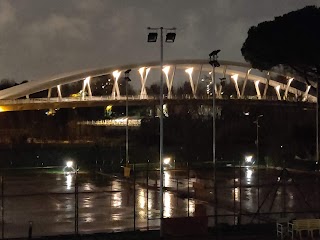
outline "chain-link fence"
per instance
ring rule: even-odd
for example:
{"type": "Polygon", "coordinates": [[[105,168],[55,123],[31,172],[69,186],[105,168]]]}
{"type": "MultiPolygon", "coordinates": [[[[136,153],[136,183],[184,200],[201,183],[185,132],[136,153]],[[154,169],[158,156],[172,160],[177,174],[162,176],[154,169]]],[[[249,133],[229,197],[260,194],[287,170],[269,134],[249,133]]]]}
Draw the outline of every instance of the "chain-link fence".
{"type": "MultiPolygon", "coordinates": [[[[93,173],[83,172],[61,172],[62,167],[57,169],[38,169],[2,171],[1,186],[1,230],[2,238],[26,237],[30,232],[30,227],[34,236],[42,236],[66,234],[81,234],[88,233],[159,229],[160,221],[160,201],[159,190],[160,184],[159,165],[147,162],[131,165],[130,177],[124,177],[122,171],[106,173],[98,171],[93,173]]],[[[172,162],[164,165],[163,217],[175,219],[204,216],[208,218],[208,227],[213,227],[217,224],[234,225],[256,223],[272,223],[281,218],[294,219],[294,218],[319,217],[319,172],[303,172],[284,168],[244,167],[237,163],[225,163],[217,165],[215,172],[211,163],[194,164],[188,163],[180,164],[172,162]],[[216,179],[215,185],[213,179],[216,179]]]]}

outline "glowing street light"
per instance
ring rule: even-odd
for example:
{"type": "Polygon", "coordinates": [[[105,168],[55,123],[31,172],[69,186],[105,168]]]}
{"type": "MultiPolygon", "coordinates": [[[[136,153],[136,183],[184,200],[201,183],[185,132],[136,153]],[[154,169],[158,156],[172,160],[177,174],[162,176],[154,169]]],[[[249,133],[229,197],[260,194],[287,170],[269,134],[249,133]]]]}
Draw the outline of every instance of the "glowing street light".
{"type": "Polygon", "coordinates": [[[245,162],[248,163],[252,163],[253,156],[251,155],[247,156],[245,156],[245,162]]]}
{"type": "Polygon", "coordinates": [[[169,157],[167,157],[163,159],[163,163],[166,165],[169,165],[171,161],[171,158],[169,157]]]}
{"type": "Polygon", "coordinates": [[[73,161],[67,161],[66,163],[66,167],[70,168],[73,167],[73,161]]]}
{"type": "Polygon", "coordinates": [[[75,168],[73,167],[74,163],[72,160],[68,160],[67,162],[66,160],[66,164],[64,168],[63,167],[63,171],[65,174],[74,173],[76,172],[75,168]]]}

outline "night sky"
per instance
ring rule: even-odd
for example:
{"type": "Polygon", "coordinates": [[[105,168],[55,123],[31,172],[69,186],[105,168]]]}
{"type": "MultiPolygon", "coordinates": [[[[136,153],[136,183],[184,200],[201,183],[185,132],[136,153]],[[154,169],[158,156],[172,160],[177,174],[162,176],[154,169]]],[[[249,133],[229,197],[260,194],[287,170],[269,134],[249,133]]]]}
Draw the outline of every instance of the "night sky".
{"type": "Polygon", "coordinates": [[[310,5],[320,6],[320,0],[196,0],[67,0],[0,0],[0,78],[10,78],[20,82],[26,79],[31,80],[51,75],[83,69],[94,68],[111,65],[132,63],[159,60],[159,45],[147,43],[147,27],[178,27],[176,43],[165,45],[165,59],[202,59],[208,57],[208,53],[215,49],[222,49],[219,59],[223,60],[244,61],[241,55],[240,49],[246,37],[249,27],[262,21],[271,20],[276,16],[310,5]]]}

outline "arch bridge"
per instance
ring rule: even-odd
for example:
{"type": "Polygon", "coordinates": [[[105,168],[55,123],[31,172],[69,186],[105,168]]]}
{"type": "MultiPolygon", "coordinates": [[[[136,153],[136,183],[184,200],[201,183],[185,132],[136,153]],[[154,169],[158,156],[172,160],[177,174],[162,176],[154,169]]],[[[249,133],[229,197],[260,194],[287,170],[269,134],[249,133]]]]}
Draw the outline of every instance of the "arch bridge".
{"type": "MultiPolygon", "coordinates": [[[[164,82],[166,87],[165,101],[170,102],[193,101],[209,101],[214,90],[218,103],[229,102],[258,104],[263,103],[275,104],[288,103],[296,104],[303,103],[309,105],[316,102],[316,95],[310,91],[311,87],[298,80],[293,76],[284,76],[275,72],[261,72],[251,68],[250,64],[226,61],[220,61],[221,66],[214,68],[214,74],[207,60],[176,60],[165,62],[163,69],[164,82]],[[178,93],[175,89],[179,80],[188,83],[189,93],[178,93]],[[232,85],[232,94],[225,95],[226,81],[229,87],[232,85]],[[216,78],[216,85],[212,87],[211,74],[216,78]],[[201,92],[200,86],[205,90],[201,92]]],[[[153,101],[157,102],[159,95],[152,95],[147,86],[154,82],[159,83],[160,67],[158,62],[149,62],[145,63],[115,66],[74,72],[52,77],[35,80],[6,89],[0,91],[0,111],[13,111],[58,108],[104,106],[111,104],[115,105],[124,104],[127,96],[120,91],[121,80],[125,71],[131,68],[130,78],[135,78],[134,84],[138,90],[137,94],[128,96],[129,104],[147,104],[153,101]],[[71,84],[76,84],[78,88],[76,93],[69,95],[64,90],[71,84]],[[99,81],[99,77],[109,75],[113,78],[107,80],[98,86],[94,81],[99,81]],[[101,92],[96,89],[106,87],[109,85],[110,91],[101,92]],[[42,93],[42,97],[37,97],[37,93],[42,93]]]]}

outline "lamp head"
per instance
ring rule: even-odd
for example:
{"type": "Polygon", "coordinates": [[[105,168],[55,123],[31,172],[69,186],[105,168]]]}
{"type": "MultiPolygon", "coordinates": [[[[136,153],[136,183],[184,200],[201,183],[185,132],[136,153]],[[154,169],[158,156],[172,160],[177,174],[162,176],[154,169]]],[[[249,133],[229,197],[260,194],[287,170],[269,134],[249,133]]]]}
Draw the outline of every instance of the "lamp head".
{"type": "Polygon", "coordinates": [[[158,33],[156,32],[150,32],[148,35],[148,42],[156,42],[157,40],[158,33]]]}
{"type": "Polygon", "coordinates": [[[209,57],[217,56],[217,54],[222,50],[216,50],[212,51],[209,55],[209,57]]]}
{"type": "Polygon", "coordinates": [[[170,32],[166,34],[166,42],[171,43],[173,43],[175,41],[176,33],[174,32],[170,32]]]}

